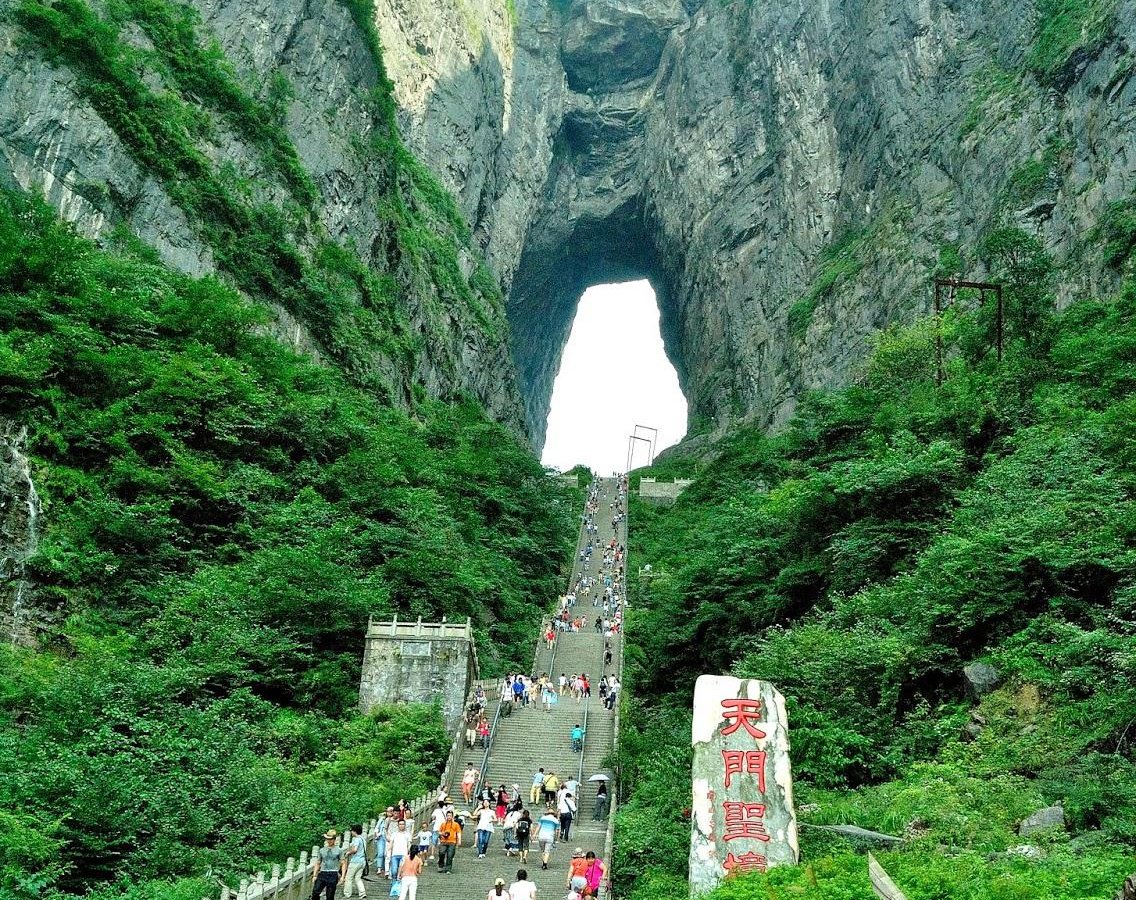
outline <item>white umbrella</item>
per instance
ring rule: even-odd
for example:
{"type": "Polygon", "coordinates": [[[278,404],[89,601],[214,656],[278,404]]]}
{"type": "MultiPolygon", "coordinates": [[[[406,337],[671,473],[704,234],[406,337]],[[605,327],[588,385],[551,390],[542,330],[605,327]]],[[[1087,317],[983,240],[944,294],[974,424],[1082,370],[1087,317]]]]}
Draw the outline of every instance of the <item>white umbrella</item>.
{"type": "Polygon", "coordinates": [[[593,775],[589,778],[589,782],[604,781],[610,781],[610,776],[602,773],[598,773],[593,775]]]}

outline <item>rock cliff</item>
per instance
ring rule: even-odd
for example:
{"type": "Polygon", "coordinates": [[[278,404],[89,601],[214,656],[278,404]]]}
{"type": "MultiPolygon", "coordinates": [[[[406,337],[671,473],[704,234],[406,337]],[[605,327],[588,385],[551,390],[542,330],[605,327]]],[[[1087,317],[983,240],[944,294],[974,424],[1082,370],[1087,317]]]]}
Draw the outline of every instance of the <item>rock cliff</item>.
{"type": "MultiPolygon", "coordinates": [[[[275,110],[317,192],[314,216],[321,230],[398,286],[406,343],[398,353],[358,348],[350,364],[377,373],[399,401],[419,389],[442,396],[460,389],[479,396],[496,416],[519,423],[518,393],[492,291],[479,272],[479,254],[503,288],[527,429],[540,446],[553,382],[579,294],[592,282],[647,276],[658,293],[666,346],[690,402],[692,427],[715,432],[742,418],[775,427],[786,420],[801,392],[855,378],[874,330],[927,310],[935,271],[983,275],[977,244],[996,224],[1016,224],[1039,237],[1060,263],[1060,300],[1111,287],[1115,275],[1084,239],[1113,204],[1130,199],[1136,180],[1135,0],[831,0],[777,4],[707,0],[374,0],[285,0],[192,0],[202,38],[215,37],[244,89],[275,110]],[[397,174],[357,148],[381,127],[370,99],[384,79],[367,48],[367,19],[378,29],[403,141],[453,195],[470,228],[469,245],[444,208],[431,220],[453,226],[458,287],[410,262],[391,218],[390,196],[434,196],[418,184],[412,167],[397,174]]],[[[105,234],[123,224],[189,273],[225,269],[224,249],[204,238],[195,215],[99,111],[72,67],[27,40],[27,26],[10,19],[0,32],[0,147],[14,181],[41,190],[86,233],[105,234]]],[[[242,130],[212,110],[201,151],[256,196],[287,209],[289,186],[242,130]]],[[[335,333],[313,331],[311,309],[274,306],[279,336],[316,355],[335,352],[335,333]]],[[[206,108],[168,66],[153,66],[143,78],[206,108]]],[[[154,31],[128,20],[122,38],[153,60],[154,31]]],[[[166,2],[129,0],[127,9],[166,2]]]]}
{"type": "Polygon", "coordinates": [[[440,397],[471,393],[496,417],[519,430],[524,427],[500,296],[438,184],[386,131],[383,106],[388,88],[365,5],[351,0],[196,0],[191,4],[145,0],[113,4],[0,0],[0,181],[42,193],[86,236],[109,239],[127,230],[155,249],[164,262],[193,276],[220,272],[271,309],[270,328],[282,341],[319,359],[334,359],[358,380],[397,404],[410,404],[417,393],[440,397]],[[141,108],[133,118],[106,97],[116,93],[141,108]],[[162,121],[179,117],[186,120],[165,131],[162,121]]]}
{"type": "Polygon", "coordinates": [[[742,417],[775,426],[788,418],[801,392],[854,378],[874,330],[928,310],[931,278],[943,258],[950,271],[982,275],[976,244],[996,224],[1018,225],[1039,237],[1060,263],[1060,299],[1111,286],[1114,273],[1082,241],[1113,203],[1128,199],[1136,185],[1135,3],[1057,0],[1023,4],[991,0],[853,0],[779,4],[685,0],[519,0],[513,20],[494,0],[453,0],[442,14],[427,0],[380,0],[378,17],[407,140],[457,194],[491,266],[509,292],[509,315],[531,432],[539,445],[559,359],[581,289],[596,281],[647,276],[658,292],[666,346],[690,402],[692,426],[716,430],[742,417]]]}

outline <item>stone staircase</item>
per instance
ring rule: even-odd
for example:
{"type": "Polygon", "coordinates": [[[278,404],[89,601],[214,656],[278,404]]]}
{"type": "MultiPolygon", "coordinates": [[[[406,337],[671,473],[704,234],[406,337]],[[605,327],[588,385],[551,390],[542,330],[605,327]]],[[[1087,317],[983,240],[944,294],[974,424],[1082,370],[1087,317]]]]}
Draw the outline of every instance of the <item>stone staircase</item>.
{"type": "MultiPolygon", "coordinates": [[[[610,817],[598,822],[593,819],[597,783],[588,780],[592,775],[606,771],[604,764],[615,743],[614,712],[605,709],[597,690],[603,673],[603,637],[591,627],[599,610],[592,607],[590,599],[581,597],[573,611],[585,615],[588,627],[577,633],[560,633],[552,652],[540,640],[535,660],[535,675],[547,671],[554,680],[561,674],[587,673],[593,685],[593,697],[578,702],[567,692],[547,713],[541,706],[515,707],[510,715],[497,717],[498,703],[492,692],[488,713],[497,720],[487,761],[480,747],[455,760],[449,791],[461,810],[461,778],[468,761],[482,770],[485,783],[492,787],[517,785],[535,823],[543,813],[542,803],[528,803],[532,777],[539,768],[555,771],[564,780],[570,775],[582,781],[578,809],[568,842],[556,842],[547,872],[541,870],[535,827],[527,868],[530,879],[537,883],[539,900],[561,900],[567,893],[565,886],[569,862],[576,846],[603,858],[610,817]],[[577,723],[587,727],[583,753],[572,751],[570,733],[577,723]]],[[[505,856],[502,829],[495,829],[485,860],[476,858],[474,822],[467,822],[452,874],[444,874],[429,866],[420,882],[420,896],[426,900],[479,900],[489,891],[497,877],[514,882],[519,865],[518,860],[505,856]]],[[[606,478],[600,482],[597,545],[613,538],[609,505],[618,490],[618,481],[606,478]]],[[[598,574],[602,553],[596,553],[585,562],[575,559],[571,582],[581,573],[598,574]]],[[[611,639],[613,660],[606,672],[618,672],[623,641],[618,637],[611,639]]],[[[369,886],[369,897],[385,896],[384,881],[369,886]]],[[[621,523],[619,540],[624,540],[625,525],[621,523]]]]}

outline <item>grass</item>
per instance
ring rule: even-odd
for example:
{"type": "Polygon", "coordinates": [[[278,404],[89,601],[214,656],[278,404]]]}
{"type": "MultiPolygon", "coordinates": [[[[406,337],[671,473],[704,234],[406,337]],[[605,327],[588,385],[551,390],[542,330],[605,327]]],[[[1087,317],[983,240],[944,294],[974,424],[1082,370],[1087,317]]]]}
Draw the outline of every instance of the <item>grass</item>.
{"type": "Polygon", "coordinates": [[[1028,67],[1044,79],[1052,79],[1063,69],[1074,54],[1082,50],[1090,52],[1104,41],[1111,31],[1117,0],[1036,0],[1037,27],[1033,44],[1027,59],[1028,67]]]}
{"type": "Polygon", "coordinates": [[[864,229],[849,229],[821,252],[818,271],[811,288],[790,307],[788,321],[790,334],[798,341],[803,341],[817,309],[822,300],[828,296],[839,283],[855,276],[863,267],[862,249],[866,233],[864,229]]]}

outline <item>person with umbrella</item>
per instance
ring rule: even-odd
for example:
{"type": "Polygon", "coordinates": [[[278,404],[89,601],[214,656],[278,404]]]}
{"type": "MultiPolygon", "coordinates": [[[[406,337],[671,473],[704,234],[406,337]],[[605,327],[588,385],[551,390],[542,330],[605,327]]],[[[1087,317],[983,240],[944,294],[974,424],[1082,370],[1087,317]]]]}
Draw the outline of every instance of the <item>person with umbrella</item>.
{"type": "Polygon", "coordinates": [[[593,819],[595,821],[602,821],[607,817],[609,801],[608,785],[606,780],[600,780],[597,789],[595,800],[593,819]]]}

